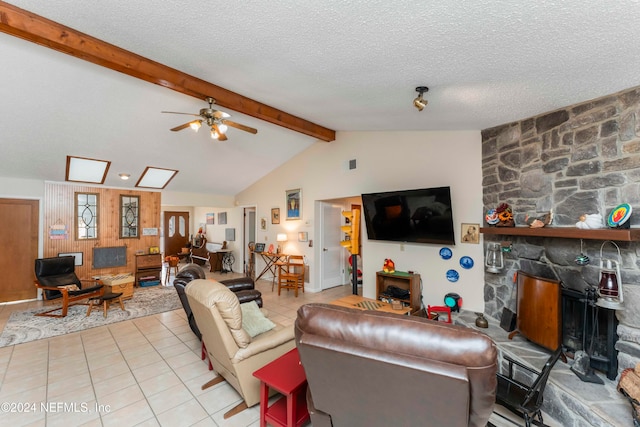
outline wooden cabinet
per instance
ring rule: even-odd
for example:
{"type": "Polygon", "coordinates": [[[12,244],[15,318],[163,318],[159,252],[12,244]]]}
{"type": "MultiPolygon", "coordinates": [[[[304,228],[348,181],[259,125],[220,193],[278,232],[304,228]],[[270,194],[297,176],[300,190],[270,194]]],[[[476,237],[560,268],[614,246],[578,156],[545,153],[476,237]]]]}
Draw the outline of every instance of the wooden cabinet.
{"type": "Polygon", "coordinates": [[[162,254],[144,254],[140,255],[136,255],[135,286],[142,286],[155,284],[160,284],[162,271],[162,254]],[[142,285],[141,282],[145,282],[142,285]]]}
{"type": "Polygon", "coordinates": [[[393,273],[386,273],[382,271],[376,272],[376,299],[384,298],[384,294],[388,287],[392,286],[409,291],[409,295],[408,298],[392,298],[409,305],[412,313],[418,311],[421,307],[421,279],[419,274],[403,272],[397,271],[393,273]]]}

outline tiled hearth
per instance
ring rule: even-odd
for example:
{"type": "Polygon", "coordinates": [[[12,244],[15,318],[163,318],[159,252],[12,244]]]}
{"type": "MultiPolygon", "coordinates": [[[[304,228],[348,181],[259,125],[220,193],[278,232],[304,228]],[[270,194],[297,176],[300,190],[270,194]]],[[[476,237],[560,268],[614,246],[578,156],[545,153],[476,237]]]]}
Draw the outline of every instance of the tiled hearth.
{"type": "MultiPolygon", "coordinates": [[[[570,369],[572,360],[568,359],[566,364],[560,359],[553,368],[544,393],[543,411],[559,422],[562,426],[569,427],[596,426],[600,427],[611,426],[633,426],[631,406],[623,396],[616,389],[617,381],[609,381],[603,373],[597,375],[605,381],[603,385],[582,382],[570,369]]],[[[499,321],[488,317],[489,328],[485,329],[475,327],[476,314],[472,312],[463,310],[460,314],[455,315],[455,323],[474,328],[487,334],[496,342],[499,350],[499,357],[501,361],[504,354],[525,363],[539,371],[551,353],[547,350],[529,342],[520,335],[516,335],[512,340],[508,340],[508,333],[500,327],[499,321]]]]}

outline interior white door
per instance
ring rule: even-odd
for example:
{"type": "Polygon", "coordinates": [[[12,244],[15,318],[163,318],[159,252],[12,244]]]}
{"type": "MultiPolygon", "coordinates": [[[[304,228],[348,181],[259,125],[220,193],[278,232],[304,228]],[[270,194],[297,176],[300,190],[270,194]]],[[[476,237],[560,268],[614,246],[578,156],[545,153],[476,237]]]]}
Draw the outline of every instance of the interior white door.
{"type": "Polygon", "coordinates": [[[321,237],[321,246],[322,250],[321,255],[321,289],[325,289],[337,286],[342,285],[344,280],[345,254],[345,250],[340,244],[342,233],[340,228],[342,224],[342,218],[341,214],[343,207],[329,203],[321,203],[321,222],[322,226],[321,237]]]}

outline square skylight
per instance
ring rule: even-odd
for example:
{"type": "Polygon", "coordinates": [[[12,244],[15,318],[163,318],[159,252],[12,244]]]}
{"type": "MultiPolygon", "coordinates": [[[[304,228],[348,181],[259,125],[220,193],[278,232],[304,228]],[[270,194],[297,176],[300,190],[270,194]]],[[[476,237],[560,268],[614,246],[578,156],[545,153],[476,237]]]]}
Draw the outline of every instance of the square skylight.
{"type": "Polygon", "coordinates": [[[77,182],[82,182],[99,184],[103,184],[110,166],[111,162],[109,161],[71,156],[67,156],[66,175],[66,181],[77,182]]]}
{"type": "Polygon", "coordinates": [[[177,170],[168,169],[152,167],[147,166],[144,172],[136,184],[136,187],[149,188],[164,189],[171,180],[178,172],[177,170]]]}

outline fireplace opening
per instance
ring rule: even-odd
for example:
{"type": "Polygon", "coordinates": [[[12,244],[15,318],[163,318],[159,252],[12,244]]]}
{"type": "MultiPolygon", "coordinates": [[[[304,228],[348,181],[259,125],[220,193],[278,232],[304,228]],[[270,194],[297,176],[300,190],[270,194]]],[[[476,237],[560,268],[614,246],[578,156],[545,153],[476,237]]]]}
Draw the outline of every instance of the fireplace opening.
{"type": "Polygon", "coordinates": [[[591,300],[595,300],[595,288],[588,288],[584,291],[580,291],[563,287],[562,292],[562,344],[566,353],[571,358],[576,351],[583,351],[589,353],[591,358],[590,364],[592,368],[605,374],[609,380],[614,380],[617,375],[618,366],[616,344],[618,337],[616,332],[618,323],[614,310],[600,307],[588,303],[591,300]]]}

